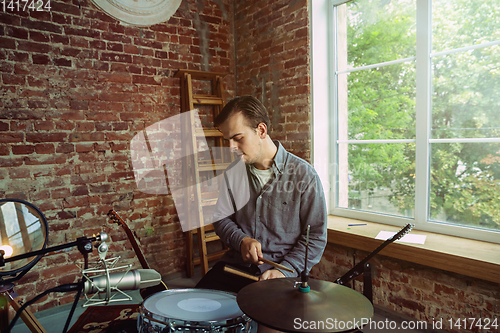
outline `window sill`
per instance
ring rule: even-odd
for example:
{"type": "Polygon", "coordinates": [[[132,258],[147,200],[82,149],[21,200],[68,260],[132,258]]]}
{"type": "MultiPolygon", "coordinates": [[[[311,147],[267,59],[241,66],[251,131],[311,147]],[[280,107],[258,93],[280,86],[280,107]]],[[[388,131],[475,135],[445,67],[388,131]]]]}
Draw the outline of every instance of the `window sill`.
{"type": "MultiPolygon", "coordinates": [[[[427,235],[425,244],[413,244],[397,242],[388,245],[378,254],[427,266],[497,283],[500,283],[500,244],[491,243],[417,230],[411,230],[412,234],[427,235]]],[[[369,252],[374,250],[384,241],[374,239],[380,231],[390,231],[395,232],[400,231],[400,227],[330,215],[328,219],[328,242],[369,252]],[[366,225],[348,227],[353,223],[366,223],[366,225]]]]}

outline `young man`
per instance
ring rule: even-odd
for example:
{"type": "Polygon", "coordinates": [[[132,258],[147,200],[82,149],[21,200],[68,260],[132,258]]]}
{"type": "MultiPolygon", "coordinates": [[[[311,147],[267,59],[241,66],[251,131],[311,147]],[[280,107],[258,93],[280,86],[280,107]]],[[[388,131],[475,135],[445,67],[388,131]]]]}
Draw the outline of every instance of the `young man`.
{"type": "Polygon", "coordinates": [[[271,140],[268,131],[270,124],[266,109],[259,100],[250,96],[242,96],[231,100],[223,109],[215,120],[215,124],[229,143],[232,150],[238,157],[226,170],[225,180],[220,188],[218,201],[215,210],[214,225],[216,232],[230,249],[196,287],[227,290],[236,292],[253,281],[222,272],[224,265],[232,266],[258,276],[260,280],[287,277],[299,277],[305,266],[306,244],[306,229],[310,226],[307,270],[319,262],[326,245],[327,214],[324,194],[318,175],[310,164],[285,150],[279,142],[271,140]],[[292,269],[295,273],[277,269],[261,262],[262,257],[292,269]]]}

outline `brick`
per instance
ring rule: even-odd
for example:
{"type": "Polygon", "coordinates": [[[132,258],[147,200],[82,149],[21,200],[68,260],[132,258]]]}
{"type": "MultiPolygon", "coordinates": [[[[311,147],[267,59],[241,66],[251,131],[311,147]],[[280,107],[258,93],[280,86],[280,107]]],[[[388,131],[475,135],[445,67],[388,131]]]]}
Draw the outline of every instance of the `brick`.
{"type": "Polygon", "coordinates": [[[72,67],[72,60],[64,58],[55,58],[53,61],[54,65],[59,66],[72,67]]]}
{"type": "Polygon", "coordinates": [[[7,26],[5,29],[4,34],[7,36],[19,39],[28,39],[28,31],[29,30],[20,28],[7,26]]]}
{"type": "Polygon", "coordinates": [[[26,136],[26,141],[29,142],[37,143],[56,142],[62,142],[66,140],[67,140],[68,136],[66,133],[27,133],[26,136]]]}
{"type": "Polygon", "coordinates": [[[112,191],[114,191],[114,189],[111,184],[97,185],[90,184],[89,189],[90,189],[90,193],[93,194],[108,193],[112,191]]]}
{"type": "Polygon", "coordinates": [[[18,62],[16,63],[23,62],[28,62],[29,60],[29,53],[23,52],[15,52],[13,51],[9,53],[9,55],[8,60],[11,61],[18,62]]]}
{"type": "Polygon", "coordinates": [[[51,154],[55,153],[55,148],[53,144],[39,144],[35,145],[35,152],[38,154],[51,154]]]}
{"type": "Polygon", "coordinates": [[[157,49],[162,49],[163,47],[162,43],[158,42],[158,41],[142,39],[143,38],[135,38],[133,43],[136,45],[150,48],[157,49]]]}
{"type": "Polygon", "coordinates": [[[86,185],[82,186],[78,186],[72,190],[71,195],[74,196],[78,196],[89,195],[89,193],[88,189],[86,185]]]}
{"type": "Polygon", "coordinates": [[[12,121],[10,127],[11,125],[11,131],[15,132],[16,131],[26,131],[28,128],[28,122],[26,121],[12,121]]]}
{"type": "Polygon", "coordinates": [[[454,295],[456,291],[455,290],[453,287],[449,287],[442,284],[436,283],[434,285],[434,292],[438,295],[448,294],[449,295],[454,295]]]}
{"type": "Polygon", "coordinates": [[[73,25],[75,26],[88,27],[92,24],[90,24],[90,19],[86,18],[78,17],[74,17],[72,20],[73,25]]]}
{"type": "Polygon", "coordinates": [[[89,44],[90,48],[94,49],[105,50],[106,48],[106,42],[99,40],[91,40],[89,44]]]}
{"type": "Polygon", "coordinates": [[[110,51],[123,52],[124,49],[123,44],[117,43],[113,43],[109,42],[108,44],[107,42],[106,50],[110,51]]]}
{"type": "Polygon", "coordinates": [[[102,101],[121,102],[127,102],[131,100],[131,96],[129,94],[123,93],[101,93],[99,96],[100,100],[102,101]]]}
{"type": "Polygon", "coordinates": [[[77,57],[82,51],[81,49],[72,47],[62,47],[60,53],[62,56],[73,57],[77,57]]]}
{"type": "Polygon", "coordinates": [[[18,44],[18,50],[36,53],[49,53],[52,49],[50,45],[28,41],[19,41],[18,44]]]}
{"type": "Polygon", "coordinates": [[[157,39],[161,34],[158,32],[162,32],[168,34],[166,35],[170,35],[177,34],[177,28],[178,27],[164,24],[155,24],[157,25],[150,26],[149,29],[150,29],[157,32],[157,39]]]}
{"type": "Polygon", "coordinates": [[[69,15],[65,15],[65,13],[58,13],[53,11],[52,14],[52,21],[59,24],[64,25],[71,25],[72,23],[72,17],[69,15]]]}
{"type": "Polygon", "coordinates": [[[95,70],[108,72],[109,70],[109,64],[104,62],[96,61],[93,68],[95,69],[95,70]]]}
{"type": "Polygon", "coordinates": [[[121,25],[122,24],[118,24],[114,23],[116,24],[109,24],[109,31],[116,33],[123,34],[125,33],[125,26],[121,25]]]}
{"type": "Polygon", "coordinates": [[[188,45],[192,45],[192,39],[191,37],[181,36],[179,38],[179,43],[181,44],[188,45]]]}
{"type": "Polygon", "coordinates": [[[101,55],[100,60],[104,61],[121,62],[128,63],[132,63],[132,56],[127,54],[112,53],[104,52],[101,55]]]}
{"type": "Polygon", "coordinates": [[[30,39],[31,40],[35,42],[48,43],[50,42],[50,34],[36,31],[30,31],[29,35],[30,39]]]}
{"type": "Polygon", "coordinates": [[[76,128],[77,131],[83,132],[87,132],[94,131],[95,128],[94,123],[95,122],[91,122],[87,121],[88,122],[78,122],[76,128]]]}
{"type": "Polygon", "coordinates": [[[103,40],[118,42],[125,44],[131,44],[132,42],[132,38],[129,37],[124,35],[107,32],[103,32],[102,35],[103,40]]]}
{"type": "Polygon", "coordinates": [[[96,141],[104,141],[104,134],[95,132],[96,133],[73,133],[69,135],[69,141],[72,142],[96,141]]]}
{"type": "Polygon", "coordinates": [[[76,36],[89,37],[87,38],[99,39],[101,36],[101,32],[95,30],[82,28],[76,28],[66,27],[64,31],[65,31],[65,34],[71,36],[71,35],[76,36]]]}
{"type": "MultiPolygon", "coordinates": [[[[94,111],[99,110],[115,112],[118,112],[123,111],[124,105],[123,107],[123,103],[119,103],[119,99],[117,99],[117,102],[107,102],[103,101],[93,102],[89,103],[89,109],[94,111]]],[[[101,113],[104,118],[108,118],[107,114],[103,114],[102,112],[95,113],[91,112],[92,113],[87,113],[87,119],[92,120],[99,120],[102,118],[98,118],[101,116],[101,113]]],[[[114,114],[114,117],[116,117],[116,114],[114,114]]],[[[116,119],[111,119],[114,120],[116,119]]]]}
{"type": "Polygon", "coordinates": [[[74,152],[75,150],[74,144],[70,143],[61,143],[57,145],[56,153],[61,153],[65,154],[74,152]]]}
{"type": "MultiPolygon", "coordinates": [[[[34,19],[40,21],[50,21],[51,19],[51,15],[49,11],[47,9],[43,10],[38,10],[41,7],[39,3],[37,7],[37,10],[31,10],[29,13],[29,17],[32,19],[34,19]]],[[[28,15],[28,12],[26,12],[27,13],[28,15]]]]}
{"type": "Polygon", "coordinates": [[[71,100],[70,103],[70,108],[74,110],[88,110],[88,101],[83,100],[71,100]]]}
{"type": "Polygon", "coordinates": [[[72,15],[79,16],[81,15],[81,11],[78,6],[63,2],[56,2],[52,3],[51,1],[51,11],[59,13],[68,14],[72,15]]]}
{"type": "Polygon", "coordinates": [[[307,58],[305,57],[301,57],[303,58],[298,58],[285,62],[285,69],[287,69],[302,66],[306,66],[307,64],[307,58]]]}
{"type": "Polygon", "coordinates": [[[52,63],[52,62],[49,56],[44,54],[32,54],[33,65],[34,64],[47,65],[52,63]]]}
{"type": "Polygon", "coordinates": [[[18,75],[2,74],[2,78],[3,84],[8,85],[24,85],[26,81],[26,77],[23,75],[18,75]]]}
{"type": "Polygon", "coordinates": [[[105,22],[97,21],[98,20],[93,20],[92,19],[91,24],[92,29],[95,29],[104,31],[108,31],[109,29],[109,23],[105,22]]]}
{"type": "Polygon", "coordinates": [[[31,109],[43,108],[42,109],[48,108],[49,104],[47,101],[43,100],[34,100],[32,99],[28,101],[28,107],[31,109]]]}
{"type": "Polygon", "coordinates": [[[12,15],[7,15],[3,14],[5,15],[0,15],[0,23],[3,23],[9,25],[19,26],[20,24],[20,17],[12,15]]]}
{"type": "MultiPolygon", "coordinates": [[[[41,278],[44,280],[55,278],[73,273],[78,273],[80,270],[76,264],[72,263],[71,264],[65,265],[59,265],[53,268],[48,268],[44,269],[41,273],[41,278]]],[[[69,215],[73,218],[73,214],[69,212],[65,212],[63,211],[58,214],[59,216],[64,215],[69,215]]],[[[66,228],[68,227],[66,224],[66,228]]]]}
{"type": "Polygon", "coordinates": [[[59,34],[63,33],[62,27],[59,25],[51,23],[34,20],[24,18],[22,19],[21,20],[21,25],[31,30],[38,30],[51,32],[59,34]]]}
{"type": "Polygon", "coordinates": [[[0,72],[9,73],[13,73],[14,69],[14,65],[13,64],[4,62],[0,64],[0,72]]]}
{"type": "Polygon", "coordinates": [[[30,171],[28,168],[24,168],[18,167],[19,168],[15,168],[9,169],[9,175],[11,179],[28,178],[30,178],[30,171]]]}
{"type": "Polygon", "coordinates": [[[84,153],[94,151],[94,144],[90,143],[91,144],[87,143],[88,144],[77,144],[75,145],[75,149],[77,153],[84,153]]]}
{"type": "Polygon", "coordinates": [[[12,153],[15,155],[24,155],[31,154],[35,152],[35,147],[30,145],[15,145],[13,146],[12,147],[12,153]]]}
{"type": "Polygon", "coordinates": [[[99,81],[106,82],[129,83],[133,82],[132,81],[132,78],[130,74],[118,73],[99,73],[98,78],[99,81]]]}
{"type": "MultiPolygon", "coordinates": [[[[23,165],[24,160],[23,159],[25,158],[14,158],[10,156],[7,155],[9,155],[10,154],[5,154],[6,156],[1,158],[0,159],[0,167],[3,168],[9,168],[18,167],[22,165],[23,165]]],[[[0,136],[0,141],[1,139],[1,134],[0,136]]]]}

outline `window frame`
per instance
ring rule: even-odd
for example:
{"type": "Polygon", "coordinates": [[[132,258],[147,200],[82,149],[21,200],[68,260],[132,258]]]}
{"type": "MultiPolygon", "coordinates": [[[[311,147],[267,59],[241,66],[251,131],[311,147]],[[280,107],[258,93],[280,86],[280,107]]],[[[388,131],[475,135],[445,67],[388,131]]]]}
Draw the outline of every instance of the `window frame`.
{"type": "MultiPolygon", "coordinates": [[[[312,113],[313,163],[323,183],[327,200],[328,214],[399,226],[409,223],[414,224],[416,229],[496,243],[500,243],[500,231],[476,228],[439,221],[429,220],[430,148],[432,143],[443,142],[450,139],[432,139],[430,131],[431,127],[431,113],[432,83],[431,62],[433,57],[441,55],[460,52],[468,49],[484,47],[500,43],[499,41],[487,43],[456,49],[432,53],[431,39],[432,35],[432,0],[416,0],[417,9],[416,14],[417,35],[416,56],[412,58],[402,59],[381,64],[370,65],[369,67],[376,67],[404,61],[416,61],[416,136],[415,140],[416,156],[415,175],[416,179],[425,179],[425,181],[415,181],[415,218],[386,215],[374,212],[359,211],[337,207],[337,187],[339,167],[337,163],[339,128],[338,130],[337,79],[338,75],[336,51],[337,43],[336,23],[337,17],[337,6],[348,1],[336,0],[315,0],[310,3],[311,41],[311,57],[312,113]]],[[[453,139],[453,142],[474,142],[474,139],[453,139]]],[[[500,142],[500,138],[495,138],[487,141],[500,142]]],[[[396,140],[403,143],[409,140],[396,140]]],[[[383,142],[388,140],[377,140],[383,142]]]]}

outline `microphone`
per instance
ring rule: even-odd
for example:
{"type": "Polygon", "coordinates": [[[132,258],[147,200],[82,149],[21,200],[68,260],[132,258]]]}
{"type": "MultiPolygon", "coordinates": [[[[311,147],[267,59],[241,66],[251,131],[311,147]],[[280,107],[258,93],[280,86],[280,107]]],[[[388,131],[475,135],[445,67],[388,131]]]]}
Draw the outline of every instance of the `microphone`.
{"type": "Polygon", "coordinates": [[[161,283],[161,275],[156,271],[152,269],[144,269],[130,270],[131,264],[118,267],[114,267],[120,257],[105,259],[109,248],[105,241],[110,239],[102,239],[102,243],[97,246],[99,259],[95,267],[82,270],[83,293],[87,301],[83,307],[93,304],[97,305],[120,301],[132,300],[132,298],[121,290],[133,290],[142,289],[155,286],[161,283]],[[105,293],[104,298],[101,298],[101,293],[105,293]],[[124,297],[120,299],[120,295],[124,297]]]}
{"type": "Polygon", "coordinates": [[[125,273],[113,273],[91,278],[87,278],[84,282],[84,294],[91,294],[110,290],[112,291],[123,290],[133,290],[142,289],[157,285],[161,282],[161,275],[156,271],[152,269],[139,269],[135,270],[131,270],[125,273]]]}

